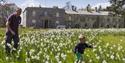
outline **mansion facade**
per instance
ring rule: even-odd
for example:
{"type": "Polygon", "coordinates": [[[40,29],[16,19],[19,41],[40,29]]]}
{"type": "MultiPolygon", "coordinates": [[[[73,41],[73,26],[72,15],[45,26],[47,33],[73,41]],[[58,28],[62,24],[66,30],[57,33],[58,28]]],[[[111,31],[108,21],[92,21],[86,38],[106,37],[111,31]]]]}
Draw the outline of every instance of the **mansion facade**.
{"type": "Polygon", "coordinates": [[[125,22],[123,18],[116,16],[111,16],[109,12],[107,11],[103,11],[97,12],[95,11],[89,12],[85,10],[79,10],[75,11],[71,10],[66,10],[62,8],[55,7],[51,8],[41,7],[27,7],[23,12],[23,17],[22,24],[24,27],[28,27],[43,28],[57,28],[59,26],[63,26],[67,28],[124,28],[125,26],[125,22]]]}

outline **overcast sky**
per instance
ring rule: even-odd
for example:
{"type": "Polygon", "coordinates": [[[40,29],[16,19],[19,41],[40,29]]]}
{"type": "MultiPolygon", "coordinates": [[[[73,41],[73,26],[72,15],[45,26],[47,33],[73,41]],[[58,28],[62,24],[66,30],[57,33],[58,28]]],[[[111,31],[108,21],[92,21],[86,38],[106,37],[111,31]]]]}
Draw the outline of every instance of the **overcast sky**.
{"type": "Polygon", "coordinates": [[[40,5],[44,7],[50,7],[57,6],[61,8],[62,7],[64,7],[66,2],[70,1],[71,3],[72,4],[78,7],[79,8],[84,8],[89,4],[93,7],[99,7],[97,6],[102,5],[103,8],[105,8],[105,7],[110,5],[109,0],[8,0],[8,2],[14,3],[18,6],[22,8],[24,8],[28,6],[39,6],[40,5]]]}

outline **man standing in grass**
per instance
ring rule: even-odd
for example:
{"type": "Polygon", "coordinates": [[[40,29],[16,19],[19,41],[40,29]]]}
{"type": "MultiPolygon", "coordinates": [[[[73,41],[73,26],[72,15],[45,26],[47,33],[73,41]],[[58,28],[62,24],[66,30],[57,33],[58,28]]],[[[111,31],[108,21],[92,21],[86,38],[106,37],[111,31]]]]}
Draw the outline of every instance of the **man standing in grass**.
{"type": "Polygon", "coordinates": [[[21,19],[20,15],[22,11],[22,10],[23,9],[19,8],[15,11],[17,12],[15,12],[8,17],[6,24],[6,35],[5,44],[6,52],[9,53],[10,53],[11,49],[10,46],[13,38],[14,43],[14,47],[16,50],[19,44],[19,38],[18,29],[20,22],[21,24],[21,19]]]}
{"type": "Polygon", "coordinates": [[[82,63],[83,59],[82,53],[83,55],[84,53],[85,48],[91,48],[93,47],[85,43],[86,42],[86,38],[81,34],[79,37],[79,43],[75,46],[75,50],[74,51],[76,55],[77,59],[76,63],[80,63],[78,62],[82,63]]]}

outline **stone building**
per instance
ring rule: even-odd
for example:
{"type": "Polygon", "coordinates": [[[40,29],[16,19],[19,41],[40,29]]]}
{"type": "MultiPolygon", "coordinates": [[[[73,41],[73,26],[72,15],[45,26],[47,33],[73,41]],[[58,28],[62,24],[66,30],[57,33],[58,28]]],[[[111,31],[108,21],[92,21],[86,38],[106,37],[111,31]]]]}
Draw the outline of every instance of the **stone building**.
{"type": "Polygon", "coordinates": [[[62,8],[55,7],[51,8],[37,7],[28,7],[24,10],[23,15],[22,25],[25,27],[29,27],[44,28],[55,28],[61,25],[65,26],[67,28],[123,28],[124,26],[124,19],[120,17],[114,16],[109,15],[109,12],[107,11],[102,11],[98,12],[94,11],[89,12],[85,10],[79,10],[75,11],[69,10],[65,10],[62,8]]]}
{"type": "Polygon", "coordinates": [[[113,16],[109,15],[109,12],[105,11],[98,12],[92,11],[93,12],[84,11],[80,11],[80,10],[76,12],[74,11],[65,11],[66,13],[66,21],[68,21],[72,22],[72,26],[75,28],[123,28],[124,27],[124,23],[123,25],[124,21],[123,18],[117,16],[113,16]]]}
{"type": "Polygon", "coordinates": [[[63,9],[58,9],[57,7],[53,8],[48,8],[34,7],[29,7],[25,9],[23,13],[23,20],[22,25],[27,27],[31,27],[44,28],[54,28],[58,25],[61,24],[59,25],[64,25],[64,20],[65,22],[64,18],[65,20],[65,10],[63,9]]]}

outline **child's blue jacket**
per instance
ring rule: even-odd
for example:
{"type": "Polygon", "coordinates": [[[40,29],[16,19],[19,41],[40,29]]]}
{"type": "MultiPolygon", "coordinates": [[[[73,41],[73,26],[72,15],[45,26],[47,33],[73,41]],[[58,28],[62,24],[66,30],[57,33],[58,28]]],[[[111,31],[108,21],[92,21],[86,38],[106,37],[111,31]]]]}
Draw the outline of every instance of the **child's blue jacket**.
{"type": "Polygon", "coordinates": [[[75,52],[76,53],[77,52],[83,54],[84,54],[85,47],[86,48],[92,48],[92,46],[88,45],[89,44],[79,42],[75,47],[74,53],[75,52]]]}

